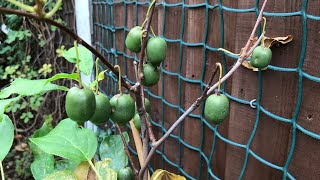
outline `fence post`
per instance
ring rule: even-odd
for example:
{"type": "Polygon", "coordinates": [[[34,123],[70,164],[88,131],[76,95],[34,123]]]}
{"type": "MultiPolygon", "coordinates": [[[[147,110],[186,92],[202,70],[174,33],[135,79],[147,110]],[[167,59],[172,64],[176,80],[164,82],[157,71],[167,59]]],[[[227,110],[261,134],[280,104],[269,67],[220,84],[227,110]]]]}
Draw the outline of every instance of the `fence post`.
{"type": "MultiPolygon", "coordinates": [[[[90,13],[91,7],[90,9],[91,4],[91,0],[75,0],[75,7],[76,27],[76,31],[79,37],[80,37],[86,42],[90,45],[92,45],[91,32],[91,17],[90,13]]],[[[84,84],[89,84],[92,77],[81,74],[81,79],[84,84]]],[[[90,122],[86,122],[85,125],[85,127],[91,129],[95,131],[97,130],[97,127],[90,122]]]]}

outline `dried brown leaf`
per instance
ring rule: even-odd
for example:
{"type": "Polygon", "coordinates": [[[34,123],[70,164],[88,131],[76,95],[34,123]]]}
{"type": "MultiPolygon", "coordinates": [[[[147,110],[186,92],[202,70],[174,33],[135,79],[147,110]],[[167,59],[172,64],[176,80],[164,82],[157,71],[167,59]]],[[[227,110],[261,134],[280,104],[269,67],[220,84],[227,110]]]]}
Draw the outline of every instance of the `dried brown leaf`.
{"type": "Polygon", "coordinates": [[[157,170],[153,173],[153,174],[151,178],[151,180],[186,180],[185,177],[171,173],[165,170],[159,169],[157,170]]]}
{"type": "Polygon", "coordinates": [[[84,161],[86,162],[81,162],[78,166],[74,171],[74,172],[76,175],[78,179],[79,180],[87,180],[87,178],[90,166],[88,162],[84,161]]]}
{"type": "MultiPolygon", "coordinates": [[[[245,61],[241,64],[248,69],[250,69],[254,71],[258,71],[258,68],[252,67],[249,61],[245,61]]],[[[263,71],[267,69],[267,66],[266,68],[262,68],[261,70],[263,71]]]]}
{"type": "Polygon", "coordinates": [[[275,37],[269,38],[271,37],[265,37],[264,43],[266,47],[270,47],[269,48],[275,45],[278,45],[287,44],[293,40],[293,36],[291,35],[287,35],[289,36],[281,37],[275,37]]]}

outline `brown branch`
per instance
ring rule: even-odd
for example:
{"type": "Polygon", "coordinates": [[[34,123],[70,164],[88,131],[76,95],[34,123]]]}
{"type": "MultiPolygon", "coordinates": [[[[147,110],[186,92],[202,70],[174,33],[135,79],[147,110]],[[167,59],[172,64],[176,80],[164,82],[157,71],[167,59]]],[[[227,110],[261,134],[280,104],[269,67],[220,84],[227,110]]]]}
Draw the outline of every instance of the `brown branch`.
{"type": "MultiPolygon", "coordinates": [[[[262,19],[262,15],[266,5],[267,1],[268,0],[264,0],[260,13],[257,19],[256,23],[248,40],[247,43],[243,49],[243,52],[238,59],[237,62],[231,70],[222,78],[220,83],[222,83],[228,79],[240,66],[244,60],[248,57],[249,57],[253,50],[260,42],[262,40],[263,34],[262,34],[254,45],[250,48],[250,43],[251,43],[254,36],[254,34],[259,24],[262,19]]],[[[152,157],[156,150],[169,136],[176,128],[185,118],[187,116],[193,111],[197,108],[197,104],[201,104],[200,103],[205,98],[201,98],[205,93],[201,93],[203,94],[186,110],[184,114],[182,114],[179,118],[169,129],[165,134],[164,136],[160,138],[157,142],[153,143],[152,144],[152,148],[150,152],[149,153],[144,165],[140,170],[139,175],[145,171],[152,157]],[[198,103],[199,98],[201,101],[199,102],[198,103]]],[[[209,95],[218,85],[218,83],[214,84],[209,90],[207,90],[206,94],[209,95]]]]}
{"type": "MultiPolygon", "coordinates": [[[[155,3],[152,3],[149,14],[146,18],[147,21],[145,26],[141,28],[143,28],[141,47],[140,60],[138,66],[138,70],[136,76],[139,78],[137,79],[138,85],[137,90],[135,93],[137,106],[137,110],[139,114],[141,121],[141,133],[143,141],[143,160],[145,161],[148,155],[149,151],[149,137],[153,144],[156,140],[154,134],[152,130],[152,126],[149,120],[146,116],[145,104],[144,97],[144,89],[142,85],[142,82],[144,78],[143,72],[143,68],[145,53],[145,51],[148,39],[148,34],[149,32],[152,19],[155,6],[155,3]]],[[[148,173],[144,171],[143,172],[139,172],[139,179],[143,178],[144,180],[148,179],[148,173]]]]}
{"type": "MultiPolygon", "coordinates": [[[[36,15],[29,13],[21,11],[5,8],[0,7],[0,13],[7,14],[15,14],[21,16],[27,17],[33,19],[50,24],[55,26],[59,29],[66,33],[73,39],[77,41],[77,42],[85,47],[92,52],[95,56],[99,58],[102,63],[107,66],[108,70],[109,68],[118,78],[118,71],[114,68],[112,64],[109,63],[107,59],[94,48],[87,43],[75,33],[71,30],[55,21],[51,19],[46,18],[42,18],[36,15]]],[[[126,79],[122,78],[121,77],[122,85],[129,90],[132,90],[131,87],[130,83],[124,80],[126,79]]]]}
{"type": "Polygon", "coordinates": [[[135,176],[137,176],[139,172],[135,166],[130,154],[130,151],[129,151],[127,143],[118,124],[116,123],[115,123],[118,130],[119,134],[121,137],[122,141],[124,145],[124,149],[127,155],[132,169],[133,169],[135,176]]]}

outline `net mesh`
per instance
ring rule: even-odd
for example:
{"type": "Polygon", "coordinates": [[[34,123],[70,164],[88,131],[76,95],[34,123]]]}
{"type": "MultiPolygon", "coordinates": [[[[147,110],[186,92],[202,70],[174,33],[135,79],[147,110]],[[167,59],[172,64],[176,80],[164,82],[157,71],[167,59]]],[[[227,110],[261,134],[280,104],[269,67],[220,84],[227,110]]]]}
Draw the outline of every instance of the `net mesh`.
{"type": "MultiPolygon", "coordinates": [[[[308,37],[307,22],[309,20],[319,21],[320,17],[306,13],[308,1],[302,0],[301,10],[294,12],[284,12],[280,13],[268,12],[264,12],[264,17],[283,17],[300,16],[302,21],[302,43],[298,66],[294,68],[286,68],[277,66],[269,65],[268,68],[274,71],[296,73],[298,78],[298,84],[297,99],[294,112],[292,118],[287,118],[279,116],[270,112],[261,105],[262,91],[262,74],[260,70],[258,73],[258,95],[256,101],[249,101],[235,97],[222,90],[225,95],[233,101],[256,108],[256,116],[254,125],[249,139],[246,144],[241,144],[224,137],[218,132],[219,126],[213,126],[205,120],[201,114],[190,114],[191,117],[198,118],[201,123],[203,129],[205,127],[214,132],[213,142],[210,155],[206,155],[202,150],[202,145],[195,147],[183,141],[179,135],[171,135],[171,138],[179,140],[179,147],[184,146],[200,153],[201,163],[207,163],[208,179],[219,179],[212,170],[211,163],[213,159],[213,154],[215,150],[215,144],[218,139],[228,144],[245,150],[245,156],[242,168],[238,178],[242,178],[247,168],[248,160],[250,155],[265,165],[283,172],[283,179],[296,179],[288,170],[295,150],[297,130],[309,136],[318,140],[320,139],[320,135],[301,126],[297,121],[302,99],[303,91],[303,79],[308,79],[316,83],[320,83],[320,77],[313,76],[303,70],[304,61],[306,56],[307,41],[308,37]],[[277,165],[264,159],[249,148],[257,130],[261,113],[262,113],[274,119],[291,125],[291,146],[285,163],[281,165],[277,165]]],[[[138,61],[137,57],[126,53],[125,47],[117,49],[117,43],[124,44],[124,40],[119,42],[116,37],[120,31],[126,35],[130,29],[126,26],[127,16],[125,12],[123,26],[116,26],[115,20],[114,5],[118,4],[123,5],[125,11],[127,11],[126,7],[130,4],[135,5],[136,22],[138,22],[138,14],[145,14],[145,12],[138,12],[139,6],[148,6],[151,2],[128,1],[92,0],[93,10],[93,23],[95,44],[108,59],[113,64],[118,64],[118,55],[123,56],[124,70],[124,76],[131,84],[136,83],[126,76],[128,73],[127,63],[130,61],[138,61]]],[[[163,1],[155,6],[162,6],[164,19],[168,18],[166,12],[166,7],[182,7],[182,14],[181,21],[185,20],[185,14],[183,13],[185,8],[196,8],[203,7],[207,12],[211,9],[218,9],[222,11],[237,13],[255,13],[257,17],[259,13],[259,0],[255,0],[255,6],[247,9],[237,9],[224,6],[221,0],[214,4],[210,4],[206,1],[200,4],[187,4],[183,1],[179,3],[167,3],[163,1]]],[[[167,37],[163,33],[158,36],[164,37],[167,42],[179,43],[179,46],[199,47],[204,48],[204,53],[208,51],[218,52],[218,48],[212,47],[206,43],[206,37],[202,42],[192,43],[184,41],[181,35],[181,39],[171,39],[167,37]]],[[[200,80],[189,79],[179,73],[169,71],[161,66],[161,75],[168,75],[178,77],[180,83],[182,81],[199,85],[202,91],[206,85],[203,79],[206,69],[203,65],[202,74],[200,80]]],[[[168,163],[177,168],[179,173],[189,179],[199,179],[202,177],[200,167],[198,177],[193,177],[185,171],[181,166],[181,160],[176,163],[171,160],[164,154],[163,149],[156,151],[162,158],[162,162],[168,163]]],[[[111,96],[117,92],[117,78],[111,73],[106,72],[109,78],[101,85],[107,95],[111,96]]],[[[158,96],[147,89],[145,90],[147,97],[152,97],[160,100],[164,104],[172,108],[177,108],[180,112],[184,112],[184,108],[179,104],[173,104],[166,100],[164,94],[158,96]]],[[[220,24],[220,38],[224,40],[224,20],[223,13],[219,14],[220,24]]],[[[162,132],[168,131],[164,126],[164,117],[156,122],[152,121],[154,126],[161,128],[162,132]]],[[[237,57],[224,53],[221,60],[227,68],[226,60],[226,56],[236,59],[237,57]]],[[[206,23],[205,34],[208,34],[209,15],[206,12],[206,23]]],[[[181,51],[179,57],[180,65],[182,62],[183,58],[181,51]]],[[[166,24],[163,22],[162,33],[166,28],[166,24]]],[[[182,32],[185,31],[184,23],[182,23],[182,32]]],[[[164,81],[162,77],[160,84],[164,86],[164,81]]],[[[206,61],[206,54],[202,60],[206,61]]],[[[221,47],[225,47],[222,41],[221,47]]],[[[180,90],[178,96],[182,96],[180,90]]],[[[101,70],[105,67],[100,66],[101,70]]],[[[258,33],[261,33],[261,28],[258,33]]],[[[132,147],[131,150],[135,153],[132,147]]],[[[149,168],[153,171],[152,167],[149,168]]]]}

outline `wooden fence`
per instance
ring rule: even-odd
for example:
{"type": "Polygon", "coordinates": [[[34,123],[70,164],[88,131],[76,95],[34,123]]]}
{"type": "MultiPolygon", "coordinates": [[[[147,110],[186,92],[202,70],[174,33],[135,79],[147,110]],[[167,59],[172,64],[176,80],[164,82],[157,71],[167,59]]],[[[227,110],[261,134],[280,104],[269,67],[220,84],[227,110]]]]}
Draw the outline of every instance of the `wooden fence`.
{"type": "MultiPolygon", "coordinates": [[[[199,83],[190,82],[190,80],[201,80],[206,83],[216,62],[222,62],[229,71],[236,60],[224,55],[220,52],[209,50],[207,46],[214,48],[223,47],[233,52],[239,52],[246,42],[253,28],[258,12],[232,12],[232,10],[244,10],[249,11],[256,6],[256,1],[234,0],[217,1],[189,0],[184,1],[176,0],[158,1],[161,5],[156,6],[152,24],[155,33],[163,36],[168,39],[178,41],[168,42],[167,57],[162,66],[160,83],[146,91],[151,103],[151,117],[167,130],[178,118],[200,95],[203,86],[199,83]],[[206,5],[192,8],[192,5],[207,3],[213,6],[217,4],[217,8],[210,8],[206,5]],[[168,5],[182,2],[183,5],[171,6],[168,5]],[[187,43],[201,43],[193,47],[187,43]]],[[[303,133],[299,130],[293,127],[291,122],[282,122],[261,111],[257,124],[256,116],[258,110],[247,105],[231,100],[230,115],[218,128],[218,132],[224,139],[219,138],[209,126],[196,117],[188,117],[173,133],[180,138],[170,137],[159,150],[162,153],[155,155],[151,165],[153,169],[162,168],[175,173],[186,174],[196,179],[213,179],[208,172],[208,166],[216,176],[222,179],[237,179],[243,167],[246,156],[246,149],[237,147],[225,142],[226,139],[246,146],[255,128],[256,130],[248,150],[259,156],[264,160],[282,168],[286,163],[292,147],[294,152],[287,171],[296,179],[320,179],[320,141],[303,133]],[[212,159],[208,164],[206,160],[212,154],[212,159]],[[215,142],[214,153],[212,146],[215,142]]],[[[260,82],[262,95],[260,105],[267,111],[275,115],[291,120],[295,114],[299,97],[298,88],[302,86],[302,100],[296,121],[302,128],[320,134],[320,95],[320,83],[301,76],[301,71],[286,72],[271,68],[262,72],[259,80],[258,72],[254,72],[244,67],[240,67],[228,81],[225,86],[225,92],[238,99],[249,101],[258,98],[260,82]]],[[[320,16],[320,1],[286,0],[281,1],[269,0],[266,9],[267,24],[266,31],[269,37],[293,35],[295,39],[289,44],[272,48],[273,54],[271,65],[276,67],[296,69],[303,58],[302,70],[315,77],[320,77],[320,30],[319,20],[307,19],[306,15],[320,16]],[[278,15],[273,16],[272,13],[281,13],[282,17],[278,15]]],[[[138,2],[114,0],[113,3],[93,0],[93,29],[94,43],[98,49],[110,58],[110,62],[120,64],[128,79],[134,81],[133,59],[127,57],[135,56],[124,47],[124,39],[127,32],[124,27],[131,28],[138,24],[142,24],[148,7],[144,0],[138,2]],[[117,52],[117,58],[113,55],[117,52]]],[[[247,165],[243,179],[280,179],[284,176],[282,171],[271,167],[266,163],[258,160],[249,152],[247,165]]],[[[116,93],[114,84],[110,78],[107,90],[108,95],[116,93]]],[[[163,131],[162,127],[153,126],[157,138],[161,137],[163,131]]],[[[192,114],[197,115],[202,115],[200,107],[192,114]]],[[[257,6],[261,7],[262,1],[257,6]]]]}

